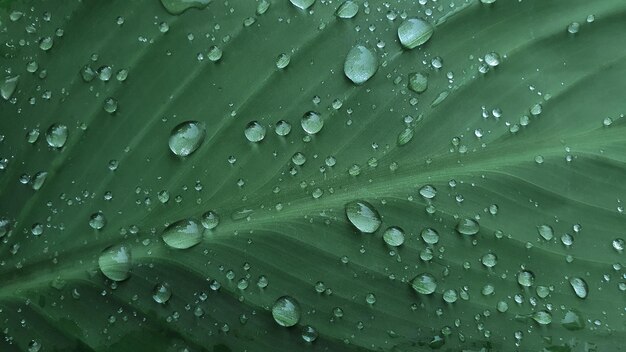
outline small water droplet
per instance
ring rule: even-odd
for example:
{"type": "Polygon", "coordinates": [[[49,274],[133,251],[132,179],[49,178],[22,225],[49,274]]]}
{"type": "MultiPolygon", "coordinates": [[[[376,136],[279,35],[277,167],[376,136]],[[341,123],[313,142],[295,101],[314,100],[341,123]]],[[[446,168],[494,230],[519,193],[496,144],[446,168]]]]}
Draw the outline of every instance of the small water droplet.
{"type": "Polygon", "coordinates": [[[172,295],[172,292],[170,287],[168,283],[163,282],[156,285],[153,290],[152,297],[154,301],[160,304],[164,304],[168,302],[172,295]]]}
{"type": "Polygon", "coordinates": [[[205,126],[203,123],[196,121],[187,121],[179,124],[172,129],[169,139],[169,147],[172,152],[173,153],[178,156],[188,156],[197,150],[203,142],[206,135],[205,126]]]}
{"type": "Polygon", "coordinates": [[[200,243],[202,239],[202,227],[198,221],[194,219],[184,219],[170,225],[163,231],[162,236],[165,243],[169,246],[176,249],[186,249],[194,246],[200,243]]]}
{"type": "Polygon", "coordinates": [[[125,281],[130,275],[130,270],[132,265],[131,248],[123,244],[118,245],[114,245],[107,248],[99,255],[98,263],[100,271],[108,278],[114,281],[125,281]]]}
{"type": "Polygon", "coordinates": [[[416,276],[411,282],[412,287],[417,293],[427,295],[431,294],[436,291],[437,286],[437,282],[434,276],[428,273],[423,273],[416,276]]]}
{"type": "Polygon", "coordinates": [[[299,303],[293,298],[289,296],[282,296],[276,300],[272,307],[272,315],[275,321],[281,326],[286,327],[290,327],[295,325],[299,322],[301,315],[301,309],[299,303]]]}
{"type": "Polygon", "coordinates": [[[383,239],[386,244],[390,246],[396,247],[402,245],[405,239],[405,235],[404,230],[397,226],[393,226],[386,229],[383,234],[383,239]]]}
{"type": "Polygon", "coordinates": [[[257,121],[250,121],[246,126],[244,132],[245,137],[251,142],[255,142],[256,143],[262,141],[265,137],[266,132],[266,128],[257,121]]]}
{"type": "Polygon", "coordinates": [[[428,86],[428,80],[427,76],[421,73],[410,73],[409,78],[408,85],[409,89],[416,93],[422,93],[427,90],[428,86]]]}
{"type": "Polygon", "coordinates": [[[287,67],[289,65],[290,61],[290,55],[289,55],[285,53],[282,53],[278,55],[276,62],[276,67],[279,69],[283,69],[287,67]]]}
{"type": "Polygon", "coordinates": [[[552,314],[547,311],[545,311],[541,310],[543,311],[538,311],[533,313],[532,315],[532,319],[541,325],[547,325],[551,323],[552,321],[552,314]]]}
{"type": "Polygon", "coordinates": [[[359,10],[359,6],[357,2],[355,1],[350,0],[346,0],[339,6],[335,13],[337,17],[345,19],[349,19],[354,17],[358,12],[359,10]]]}
{"type": "Polygon", "coordinates": [[[521,271],[517,274],[517,280],[520,285],[524,287],[529,287],[533,285],[534,283],[535,277],[533,273],[529,271],[525,270],[521,271]]]}
{"type": "Polygon", "coordinates": [[[318,334],[317,330],[313,327],[309,325],[307,325],[302,328],[301,334],[302,338],[305,342],[313,342],[318,338],[318,334]]]}
{"type": "Polygon", "coordinates": [[[313,135],[318,133],[322,128],[324,124],[324,121],[319,113],[314,111],[307,111],[303,116],[301,120],[301,125],[304,131],[309,134],[313,135]]]}
{"type": "Polygon", "coordinates": [[[96,212],[90,216],[89,222],[89,226],[95,230],[99,230],[103,228],[106,224],[106,220],[105,215],[101,212],[96,212]]]}
{"type": "Polygon", "coordinates": [[[290,0],[291,3],[295,6],[299,8],[304,10],[307,9],[312,6],[315,2],[315,0],[290,0]]]}
{"type": "Polygon", "coordinates": [[[362,84],[371,78],[375,74],[378,69],[378,59],[373,51],[362,45],[356,45],[349,51],[345,59],[344,66],[344,72],[347,78],[356,84],[362,84]]]}
{"type": "Polygon", "coordinates": [[[49,146],[53,148],[62,148],[65,144],[67,140],[68,136],[68,130],[67,126],[60,124],[52,124],[48,129],[46,133],[46,140],[49,146]]]}
{"type": "Polygon", "coordinates": [[[11,98],[16,89],[17,85],[19,81],[19,75],[15,76],[12,76],[6,77],[0,86],[0,95],[1,95],[3,99],[8,100],[11,98]]]}
{"type": "Polygon", "coordinates": [[[292,128],[290,123],[284,120],[280,120],[276,123],[275,128],[275,133],[280,136],[286,136],[291,132],[291,128],[292,128]]]}
{"type": "Polygon", "coordinates": [[[478,233],[480,228],[480,227],[477,221],[473,219],[467,218],[463,218],[458,221],[456,228],[456,231],[461,234],[466,235],[474,235],[478,233]]]}
{"type": "Polygon", "coordinates": [[[432,37],[434,29],[432,25],[424,19],[418,18],[409,18],[400,25],[398,29],[398,38],[403,46],[408,49],[412,49],[425,43],[432,37]]]}
{"type": "Polygon", "coordinates": [[[544,225],[539,225],[537,228],[539,235],[544,239],[548,241],[549,241],[553,238],[554,234],[553,228],[549,225],[543,224],[544,225]]]}
{"type": "Polygon", "coordinates": [[[353,201],[345,205],[346,216],[355,228],[364,233],[372,233],[379,229],[382,222],[376,209],[370,203],[363,201],[353,201]]]}
{"type": "Polygon", "coordinates": [[[569,281],[576,295],[580,298],[584,299],[587,297],[588,293],[588,286],[585,280],[579,277],[572,277],[569,281]]]}
{"type": "Polygon", "coordinates": [[[161,0],[162,4],[169,13],[173,15],[178,15],[191,8],[195,8],[200,9],[204,8],[213,0],[161,0]]]}

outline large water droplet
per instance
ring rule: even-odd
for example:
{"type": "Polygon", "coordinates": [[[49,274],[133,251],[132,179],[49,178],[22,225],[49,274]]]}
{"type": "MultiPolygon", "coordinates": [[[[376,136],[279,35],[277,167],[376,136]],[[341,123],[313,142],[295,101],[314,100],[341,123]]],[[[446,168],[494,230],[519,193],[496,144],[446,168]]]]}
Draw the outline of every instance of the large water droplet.
{"type": "Polygon", "coordinates": [[[576,295],[580,298],[584,299],[587,297],[588,293],[588,286],[585,280],[579,277],[572,277],[569,281],[576,295]]]}
{"type": "Polygon", "coordinates": [[[356,84],[362,84],[372,77],[378,69],[378,60],[375,54],[368,48],[362,45],[356,45],[348,53],[345,59],[344,66],[344,72],[347,78],[356,84]]]}
{"type": "Polygon", "coordinates": [[[474,235],[478,233],[480,228],[478,223],[476,220],[468,218],[464,218],[459,220],[456,227],[456,231],[461,234],[466,235],[474,235]]]}
{"type": "Polygon", "coordinates": [[[304,131],[309,134],[316,134],[323,128],[324,122],[321,116],[318,112],[312,111],[307,111],[303,116],[301,120],[301,125],[304,131]]]}
{"type": "Polygon", "coordinates": [[[537,228],[539,235],[544,239],[549,241],[553,238],[554,234],[553,228],[549,225],[543,224],[544,225],[539,225],[537,228]]]}
{"type": "Polygon", "coordinates": [[[68,130],[67,126],[60,124],[52,124],[48,129],[46,133],[46,140],[49,146],[55,148],[62,148],[65,144],[67,140],[68,136],[68,130]]]}
{"type": "Polygon", "coordinates": [[[3,99],[8,100],[12,97],[13,94],[16,89],[19,79],[20,75],[16,76],[12,76],[6,77],[0,86],[0,95],[1,95],[3,99]]]}
{"type": "Polygon", "coordinates": [[[312,6],[315,2],[315,0],[290,0],[291,3],[295,6],[301,9],[307,9],[312,6]]]}
{"type": "Polygon", "coordinates": [[[339,7],[335,13],[337,17],[345,19],[349,19],[354,17],[358,12],[359,10],[359,6],[357,2],[355,1],[349,0],[345,0],[339,7]]]}
{"type": "Polygon", "coordinates": [[[398,36],[400,41],[403,46],[409,49],[412,49],[425,43],[432,37],[434,29],[432,25],[425,20],[417,18],[411,18],[404,21],[398,28],[398,36]]]}
{"type": "Polygon", "coordinates": [[[105,216],[102,212],[98,212],[91,215],[89,221],[89,226],[95,230],[99,230],[103,228],[106,224],[106,220],[105,216]]]}
{"type": "Polygon", "coordinates": [[[196,8],[201,9],[207,6],[212,0],[161,0],[161,3],[170,14],[177,15],[182,13],[188,9],[192,8],[196,8]]]}
{"type": "Polygon", "coordinates": [[[350,222],[360,231],[366,233],[372,233],[379,229],[382,222],[376,209],[370,203],[363,201],[354,201],[346,204],[345,209],[346,215],[350,222]]]}
{"type": "Polygon", "coordinates": [[[205,228],[210,230],[215,228],[219,225],[220,219],[219,215],[216,212],[212,211],[207,211],[202,215],[201,222],[202,224],[205,228]]]}
{"type": "Polygon", "coordinates": [[[427,90],[428,86],[428,77],[421,73],[413,73],[409,75],[409,81],[408,85],[409,89],[417,93],[422,93],[427,90]]]}
{"type": "Polygon", "coordinates": [[[519,272],[517,276],[517,280],[520,285],[524,287],[528,287],[533,286],[535,277],[533,273],[529,271],[525,270],[519,272]]]}
{"type": "Polygon", "coordinates": [[[532,319],[541,325],[547,325],[551,323],[552,321],[552,314],[547,311],[542,310],[540,311],[534,312],[532,315],[532,319]]]}
{"type": "Polygon", "coordinates": [[[429,228],[424,228],[426,229],[422,230],[421,235],[422,239],[428,244],[434,244],[438,243],[439,239],[439,237],[438,233],[435,229],[429,228]]]}
{"type": "Polygon", "coordinates": [[[98,260],[99,270],[108,278],[114,281],[122,281],[127,279],[130,275],[130,271],[132,263],[131,252],[131,248],[123,244],[114,245],[107,248],[103,251],[98,260]]]}
{"type": "Polygon", "coordinates": [[[162,236],[165,243],[169,246],[176,249],[187,249],[200,243],[202,239],[202,226],[196,219],[185,219],[174,223],[169,226],[163,231],[162,236]]]}
{"type": "Polygon", "coordinates": [[[259,142],[263,140],[265,136],[266,132],[266,128],[257,121],[250,121],[246,126],[244,132],[245,137],[251,142],[259,142]]]}
{"type": "Polygon", "coordinates": [[[405,239],[405,235],[404,230],[397,226],[393,226],[386,229],[383,234],[383,241],[390,246],[396,247],[402,245],[405,239]]]}
{"type": "Polygon", "coordinates": [[[169,148],[176,156],[188,156],[197,150],[204,141],[206,134],[205,127],[203,123],[196,121],[188,121],[178,124],[172,131],[169,138],[169,148]]]}
{"type": "Polygon", "coordinates": [[[172,294],[170,287],[168,283],[159,283],[154,287],[152,296],[154,301],[160,304],[165,304],[171,298],[172,294]]]}
{"type": "Polygon", "coordinates": [[[411,281],[411,285],[414,290],[418,293],[427,295],[431,294],[435,291],[437,287],[437,283],[435,277],[430,274],[426,273],[422,273],[417,276],[411,281]]]}
{"type": "Polygon", "coordinates": [[[299,322],[301,315],[301,309],[299,303],[293,298],[289,296],[282,296],[276,300],[272,308],[272,315],[275,321],[281,326],[286,327],[290,327],[295,325],[299,322]]]}

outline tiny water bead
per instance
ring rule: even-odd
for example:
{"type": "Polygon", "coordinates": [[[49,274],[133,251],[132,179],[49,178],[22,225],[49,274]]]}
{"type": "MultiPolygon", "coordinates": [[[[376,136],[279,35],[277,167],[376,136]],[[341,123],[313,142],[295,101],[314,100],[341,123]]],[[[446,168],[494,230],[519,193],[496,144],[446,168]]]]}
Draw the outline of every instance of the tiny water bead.
{"type": "Polygon", "coordinates": [[[173,15],[177,15],[182,13],[188,9],[192,8],[196,8],[201,9],[207,6],[212,0],[161,0],[161,2],[164,7],[169,13],[173,15]]]}
{"type": "Polygon", "coordinates": [[[432,37],[434,30],[433,26],[425,20],[420,18],[409,18],[400,25],[398,29],[398,38],[403,46],[408,49],[412,49],[425,43],[432,37]]]}
{"type": "Polygon", "coordinates": [[[284,327],[290,327],[295,325],[299,322],[301,315],[301,309],[299,303],[293,298],[289,296],[282,296],[276,300],[272,307],[272,315],[277,324],[284,327]]]}
{"type": "Polygon", "coordinates": [[[202,226],[196,219],[184,219],[170,225],[163,231],[162,238],[169,247],[177,249],[186,249],[194,246],[200,243],[203,235],[202,226]]]}
{"type": "Polygon", "coordinates": [[[313,135],[318,133],[322,129],[324,122],[319,112],[311,111],[307,111],[303,116],[301,120],[301,126],[306,133],[313,135]]]}
{"type": "Polygon", "coordinates": [[[164,304],[168,302],[172,295],[172,292],[170,287],[169,284],[164,282],[165,283],[160,283],[155,286],[153,290],[152,297],[154,301],[160,304],[164,304]]]}
{"type": "Polygon", "coordinates": [[[179,124],[173,128],[170,135],[168,144],[170,149],[174,155],[184,157],[189,155],[196,151],[204,141],[206,135],[205,126],[203,123],[196,121],[187,121],[179,124]]]}
{"type": "Polygon", "coordinates": [[[251,142],[257,143],[261,141],[265,138],[266,128],[257,121],[250,121],[246,126],[244,132],[245,137],[251,142]]]}
{"type": "Polygon", "coordinates": [[[456,226],[456,231],[461,234],[470,236],[474,235],[478,233],[480,229],[480,227],[477,221],[473,219],[468,218],[464,218],[459,220],[456,226]]]}
{"type": "Polygon", "coordinates": [[[352,0],[346,0],[339,6],[335,13],[337,17],[344,19],[348,19],[353,18],[357,14],[359,10],[359,6],[357,2],[352,0]]]}
{"type": "Polygon", "coordinates": [[[437,287],[437,283],[435,277],[428,273],[423,273],[416,276],[411,282],[412,287],[417,293],[427,295],[434,293],[437,287]]]}
{"type": "Polygon", "coordinates": [[[587,297],[588,293],[588,286],[585,280],[579,277],[572,277],[569,281],[571,286],[574,291],[574,292],[579,298],[584,299],[587,297]]]}
{"type": "Polygon", "coordinates": [[[46,140],[49,146],[53,148],[62,148],[65,144],[68,138],[68,130],[67,126],[60,124],[52,124],[46,132],[46,140]]]}
{"type": "Polygon", "coordinates": [[[393,226],[386,229],[383,234],[383,239],[386,244],[390,246],[395,247],[399,246],[403,244],[405,239],[405,235],[404,230],[397,226],[393,226]]]}
{"type": "Polygon", "coordinates": [[[346,215],[351,224],[360,231],[364,233],[374,233],[380,227],[382,222],[378,211],[369,203],[365,201],[353,201],[345,204],[345,209],[346,215]]]}
{"type": "Polygon", "coordinates": [[[408,86],[410,90],[416,93],[422,93],[427,90],[428,86],[428,80],[427,76],[421,73],[411,73],[409,76],[408,82],[408,86]]]}
{"type": "Polygon", "coordinates": [[[290,0],[291,3],[295,6],[299,8],[304,10],[307,9],[312,6],[315,2],[315,0],[290,0]]]}
{"type": "Polygon", "coordinates": [[[524,287],[529,287],[533,285],[534,283],[535,277],[533,273],[529,271],[525,270],[521,271],[517,274],[517,280],[520,285],[524,287]]]}
{"type": "Polygon", "coordinates": [[[280,136],[286,136],[291,132],[291,128],[292,128],[290,123],[284,120],[279,120],[275,125],[275,133],[280,136]]]}
{"type": "Polygon", "coordinates": [[[124,244],[109,246],[99,255],[98,264],[99,268],[103,275],[114,281],[123,281],[129,278],[132,264],[131,251],[130,247],[124,244]]]}
{"type": "Polygon", "coordinates": [[[373,76],[378,69],[378,59],[375,54],[368,48],[362,45],[357,45],[351,48],[346,57],[344,63],[344,73],[346,77],[356,84],[363,84],[373,76]]]}

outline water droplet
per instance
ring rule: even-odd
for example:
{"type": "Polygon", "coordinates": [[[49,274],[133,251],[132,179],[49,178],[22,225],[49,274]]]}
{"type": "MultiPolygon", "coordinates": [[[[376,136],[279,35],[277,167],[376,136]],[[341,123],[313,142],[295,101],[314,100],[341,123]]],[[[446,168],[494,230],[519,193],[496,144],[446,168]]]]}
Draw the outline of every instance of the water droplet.
{"type": "Polygon", "coordinates": [[[103,251],[98,260],[99,270],[108,278],[114,281],[122,281],[127,279],[130,275],[130,271],[132,263],[131,252],[131,248],[123,244],[114,245],[107,248],[103,251]]]}
{"type": "Polygon", "coordinates": [[[424,241],[428,244],[437,244],[439,240],[439,236],[438,232],[434,229],[430,228],[426,228],[421,231],[421,236],[424,241]]]}
{"type": "Polygon", "coordinates": [[[210,61],[215,62],[221,59],[223,52],[219,47],[215,46],[211,46],[208,51],[207,56],[207,57],[210,61]]]}
{"type": "Polygon", "coordinates": [[[299,303],[293,298],[289,296],[282,296],[276,300],[272,307],[272,315],[275,321],[281,326],[286,327],[290,327],[295,325],[299,322],[301,315],[301,309],[299,303]]]}
{"type": "Polygon", "coordinates": [[[35,191],[40,189],[43,185],[47,177],[48,173],[43,171],[40,171],[35,174],[32,181],[32,187],[35,191]]]}
{"type": "Polygon", "coordinates": [[[291,3],[295,6],[299,8],[304,10],[307,9],[312,6],[315,2],[315,0],[290,0],[291,3]]]}
{"type": "Polygon", "coordinates": [[[444,301],[448,303],[452,303],[456,302],[458,298],[458,294],[456,290],[452,289],[449,289],[444,291],[443,296],[444,301]]]}
{"type": "Polygon", "coordinates": [[[335,13],[337,17],[345,19],[349,19],[354,17],[358,12],[359,10],[359,6],[357,2],[350,0],[345,0],[339,7],[336,11],[335,13]]]}
{"type": "Polygon", "coordinates": [[[53,46],[54,42],[52,37],[48,36],[47,37],[41,38],[39,42],[39,46],[41,50],[47,51],[51,49],[53,46]]]}
{"type": "Polygon", "coordinates": [[[275,133],[280,136],[286,136],[291,132],[291,128],[292,128],[290,123],[284,120],[280,120],[276,123],[275,128],[275,133]]]}
{"type": "Polygon", "coordinates": [[[290,55],[289,55],[285,53],[282,53],[278,55],[276,63],[276,67],[279,69],[283,69],[287,67],[289,65],[290,61],[290,55]]]}
{"type": "Polygon", "coordinates": [[[422,187],[419,190],[420,195],[426,199],[432,199],[436,196],[437,192],[436,188],[434,186],[430,185],[426,185],[422,187]]]}
{"type": "Polygon", "coordinates": [[[271,4],[268,0],[260,0],[257,6],[256,13],[259,15],[263,15],[269,8],[271,4]]]}
{"type": "Polygon", "coordinates": [[[547,325],[551,323],[552,321],[552,314],[547,311],[542,311],[533,312],[532,319],[541,325],[547,325]]]}
{"type": "Polygon", "coordinates": [[[103,108],[107,113],[112,114],[116,112],[118,108],[118,103],[116,99],[111,97],[109,97],[104,101],[104,105],[103,108]]]}
{"type": "Polygon", "coordinates": [[[162,4],[169,13],[173,15],[177,15],[182,13],[188,9],[192,8],[196,8],[201,9],[207,6],[212,0],[161,0],[162,4]]]}
{"type": "Polygon", "coordinates": [[[431,294],[435,291],[437,287],[437,283],[435,277],[430,274],[426,273],[422,273],[415,277],[411,282],[412,287],[417,293],[427,295],[431,294]]]}
{"type": "Polygon", "coordinates": [[[184,219],[170,225],[163,231],[162,236],[165,243],[169,246],[176,249],[186,249],[194,246],[200,243],[202,239],[202,228],[196,219],[184,219]]]}
{"type": "Polygon", "coordinates": [[[571,331],[582,330],[585,326],[585,321],[582,317],[578,311],[573,310],[569,310],[565,313],[564,317],[561,321],[562,326],[566,329],[571,331]]]}
{"type": "Polygon", "coordinates": [[[549,225],[543,224],[544,225],[539,225],[537,228],[538,232],[542,238],[549,241],[553,238],[554,234],[553,228],[549,225]]]}
{"type": "Polygon", "coordinates": [[[42,346],[41,343],[35,340],[31,340],[28,345],[28,352],[38,352],[40,351],[42,346]]]}
{"type": "Polygon", "coordinates": [[[533,273],[529,271],[525,270],[521,271],[517,274],[517,280],[520,285],[524,287],[529,287],[533,285],[535,277],[533,273]]]}
{"type": "Polygon", "coordinates": [[[8,100],[11,98],[16,89],[17,85],[19,81],[19,75],[15,76],[12,76],[6,77],[0,86],[0,95],[1,95],[3,99],[8,100]]]}
{"type": "Polygon", "coordinates": [[[112,68],[109,66],[103,66],[99,68],[98,68],[97,72],[98,78],[102,81],[109,81],[112,75],[112,68]]]}
{"type": "Polygon", "coordinates": [[[496,0],[480,0],[482,4],[492,4],[496,2],[496,0]]]}
{"type": "Polygon", "coordinates": [[[568,33],[573,34],[574,34],[578,33],[580,28],[580,24],[577,22],[573,22],[569,24],[567,28],[568,33]]]}
{"type": "Polygon", "coordinates": [[[301,125],[304,131],[309,134],[317,134],[322,128],[324,124],[324,121],[319,113],[314,111],[307,111],[303,116],[301,120],[301,125]]]}
{"type": "Polygon", "coordinates": [[[103,213],[102,212],[98,212],[91,215],[89,221],[89,226],[95,230],[99,230],[103,228],[106,224],[106,219],[103,213]]]}
{"type": "Polygon", "coordinates": [[[378,60],[374,52],[362,45],[356,45],[349,51],[345,59],[344,66],[344,72],[347,78],[356,84],[362,84],[372,77],[378,69],[378,60]]]}
{"type": "Polygon", "coordinates": [[[216,212],[212,211],[208,211],[203,214],[201,218],[201,222],[203,227],[209,230],[216,228],[219,225],[220,219],[219,215],[216,212]]]}
{"type": "Polygon", "coordinates": [[[425,43],[432,37],[434,29],[432,25],[425,20],[418,18],[409,18],[400,25],[398,29],[398,36],[401,43],[406,49],[412,49],[425,43]]]}
{"type": "Polygon", "coordinates": [[[495,52],[490,52],[484,56],[485,63],[486,63],[491,67],[495,67],[499,65],[500,63],[501,58],[499,54],[495,52]]]}
{"type": "Polygon", "coordinates": [[[626,242],[624,239],[620,238],[617,238],[612,241],[612,246],[616,251],[620,253],[623,252],[624,248],[625,248],[626,242]]]}
{"type": "Polygon", "coordinates": [[[497,257],[495,254],[491,253],[486,253],[481,259],[482,264],[483,264],[485,267],[490,268],[494,267],[497,263],[497,257]]]}
{"type": "Polygon", "coordinates": [[[405,145],[411,141],[414,135],[414,132],[412,128],[406,128],[400,132],[397,138],[397,142],[398,146],[402,146],[405,145]]]}
{"type": "Polygon", "coordinates": [[[572,277],[569,281],[576,295],[580,298],[584,299],[587,297],[588,293],[588,286],[585,280],[579,277],[572,277]]]}
{"type": "Polygon", "coordinates": [[[461,234],[466,235],[474,235],[478,233],[480,228],[478,223],[476,220],[468,218],[464,218],[459,220],[456,227],[456,231],[461,234]]]}
{"type": "Polygon", "coordinates": [[[52,124],[48,129],[46,133],[46,140],[49,146],[55,148],[62,148],[65,144],[67,140],[68,136],[68,130],[67,126],[60,124],[52,124]]]}
{"type": "Polygon", "coordinates": [[[386,229],[383,234],[383,238],[384,242],[390,246],[396,247],[402,245],[405,239],[405,234],[401,227],[393,226],[386,229]]]}
{"type": "Polygon", "coordinates": [[[313,342],[318,338],[318,334],[317,330],[313,327],[309,325],[305,325],[302,329],[301,335],[303,340],[306,342],[313,342]]]}
{"type": "Polygon", "coordinates": [[[266,132],[266,128],[257,121],[250,121],[246,126],[244,132],[245,137],[251,142],[259,142],[263,140],[265,136],[266,132]]]}
{"type": "Polygon", "coordinates": [[[206,135],[205,126],[203,123],[196,121],[188,121],[178,124],[172,131],[169,138],[169,148],[176,156],[188,156],[197,150],[203,142],[206,135]]]}
{"type": "Polygon", "coordinates": [[[165,304],[171,298],[172,294],[170,287],[168,283],[159,283],[154,287],[152,297],[154,301],[160,304],[165,304]]]}
{"type": "Polygon", "coordinates": [[[372,233],[379,229],[382,222],[376,209],[370,203],[363,201],[354,201],[345,205],[345,209],[346,215],[350,222],[360,231],[364,233],[372,233]]]}
{"type": "Polygon", "coordinates": [[[428,86],[428,80],[427,76],[421,73],[413,73],[409,75],[409,79],[408,84],[409,89],[416,93],[422,93],[427,90],[428,86]]]}

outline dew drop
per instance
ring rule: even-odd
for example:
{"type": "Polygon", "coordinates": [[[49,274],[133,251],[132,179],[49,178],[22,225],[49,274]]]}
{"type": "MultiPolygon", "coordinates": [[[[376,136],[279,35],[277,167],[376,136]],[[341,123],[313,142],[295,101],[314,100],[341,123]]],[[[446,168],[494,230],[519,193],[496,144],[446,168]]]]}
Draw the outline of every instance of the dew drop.
{"type": "Polygon", "coordinates": [[[428,80],[427,76],[421,73],[411,73],[409,76],[408,86],[410,90],[416,93],[422,93],[427,90],[428,86],[428,80]]]}
{"type": "Polygon", "coordinates": [[[386,244],[393,247],[397,247],[403,244],[405,239],[405,235],[404,230],[397,226],[393,226],[386,229],[383,234],[383,239],[386,244]]]}
{"type": "Polygon", "coordinates": [[[374,233],[380,226],[382,222],[379,214],[375,208],[370,203],[363,201],[353,201],[345,205],[346,216],[355,228],[364,233],[374,233]]]}
{"type": "Polygon", "coordinates": [[[460,219],[456,226],[456,231],[461,234],[466,235],[474,235],[478,233],[480,228],[480,227],[477,221],[473,219],[467,218],[462,218],[464,219],[460,219]]]}
{"type": "Polygon", "coordinates": [[[123,244],[115,245],[106,248],[99,257],[98,262],[100,271],[108,278],[114,281],[125,281],[130,275],[130,271],[132,263],[130,247],[123,244]]]}
{"type": "Polygon", "coordinates": [[[535,277],[533,273],[529,271],[525,270],[521,271],[517,274],[517,280],[520,285],[524,287],[529,287],[533,285],[534,283],[535,277]]]}
{"type": "Polygon", "coordinates": [[[532,314],[532,319],[536,322],[541,325],[547,325],[551,323],[552,321],[552,315],[548,311],[540,310],[542,311],[537,311],[532,314]]]}
{"type": "Polygon", "coordinates": [[[8,100],[11,98],[16,89],[19,79],[20,75],[16,76],[12,76],[6,77],[0,86],[0,95],[1,95],[3,99],[8,100]]]}
{"type": "Polygon", "coordinates": [[[400,25],[398,29],[398,36],[401,43],[406,49],[412,49],[425,43],[432,37],[434,29],[432,25],[425,20],[418,18],[409,18],[400,25]]]}
{"type": "Polygon", "coordinates": [[[290,55],[289,55],[285,53],[282,53],[278,55],[276,62],[276,67],[279,69],[283,69],[287,67],[289,65],[290,61],[290,55]]]}
{"type": "Polygon", "coordinates": [[[549,225],[544,224],[538,226],[537,229],[538,232],[541,237],[546,240],[549,241],[553,238],[554,234],[553,228],[549,225]]]}
{"type": "Polygon", "coordinates": [[[103,213],[102,212],[98,212],[91,215],[89,221],[89,226],[95,230],[99,230],[103,228],[106,224],[106,219],[103,213]]]}
{"type": "Polygon", "coordinates": [[[290,123],[284,120],[280,120],[276,123],[275,128],[275,133],[280,136],[286,136],[291,132],[291,128],[292,128],[290,123]]]}
{"type": "Polygon", "coordinates": [[[201,222],[203,227],[209,230],[211,230],[215,228],[219,225],[220,219],[219,215],[216,212],[212,211],[208,211],[203,214],[201,218],[201,222]]]}
{"type": "Polygon", "coordinates": [[[186,249],[194,246],[200,243],[202,239],[202,226],[196,219],[184,219],[170,225],[163,231],[162,236],[165,243],[169,246],[176,249],[186,249]]]}
{"type": "Polygon", "coordinates": [[[416,276],[411,282],[412,287],[417,293],[427,295],[431,294],[435,291],[437,287],[437,283],[435,277],[427,273],[423,273],[416,276]]]}
{"type": "Polygon", "coordinates": [[[162,4],[169,13],[173,15],[177,15],[182,13],[188,9],[192,8],[196,8],[201,9],[207,6],[212,0],[161,0],[162,4]]]}
{"type": "Polygon", "coordinates": [[[307,111],[303,116],[301,120],[301,125],[304,131],[309,134],[313,135],[318,133],[322,129],[324,122],[321,116],[318,112],[312,111],[307,111]]]}
{"type": "Polygon", "coordinates": [[[339,7],[335,13],[337,17],[344,19],[348,19],[352,18],[357,14],[359,10],[359,6],[357,2],[350,0],[345,0],[339,7]]]}
{"type": "Polygon", "coordinates": [[[576,295],[577,296],[582,299],[586,298],[588,294],[588,286],[585,280],[579,277],[572,277],[569,281],[571,286],[573,289],[576,295]]]}
{"type": "Polygon", "coordinates": [[[160,304],[164,304],[169,301],[172,295],[172,292],[170,287],[168,283],[163,282],[156,285],[153,290],[152,297],[154,301],[160,304]]]}
{"type": "Polygon", "coordinates": [[[68,136],[68,130],[67,126],[60,124],[52,124],[48,129],[46,133],[46,140],[49,146],[53,148],[62,148],[65,144],[67,140],[68,136]]]}
{"type": "Polygon", "coordinates": [[[266,128],[257,121],[250,121],[246,126],[244,132],[245,137],[251,142],[257,143],[261,141],[265,138],[266,128]]]}
{"type": "Polygon", "coordinates": [[[426,228],[421,231],[421,236],[424,241],[428,244],[432,244],[430,245],[437,244],[439,241],[439,236],[438,232],[434,229],[430,228],[426,228]]]}
{"type": "Polygon", "coordinates": [[[368,48],[362,45],[356,45],[349,51],[345,59],[344,66],[344,72],[347,78],[356,84],[362,84],[371,78],[375,74],[378,69],[378,60],[375,54],[368,48]]]}
{"type": "Polygon", "coordinates": [[[312,6],[315,2],[315,0],[290,0],[291,3],[295,6],[299,8],[304,10],[307,9],[312,6]]]}
{"type": "Polygon", "coordinates": [[[299,303],[293,298],[289,296],[282,296],[276,300],[272,307],[272,315],[277,324],[284,327],[290,327],[295,325],[299,322],[301,315],[301,309],[299,303]]]}
{"type": "Polygon", "coordinates": [[[303,340],[310,343],[315,341],[318,337],[318,333],[316,329],[309,325],[307,325],[302,328],[301,335],[303,340]]]}
{"type": "Polygon", "coordinates": [[[203,123],[196,121],[186,121],[175,126],[171,132],[169,139],[169,148],[175,155],[184,157],[189,155],[196,151],[204,141],[206,135],[205,126],[203,123]]]}

